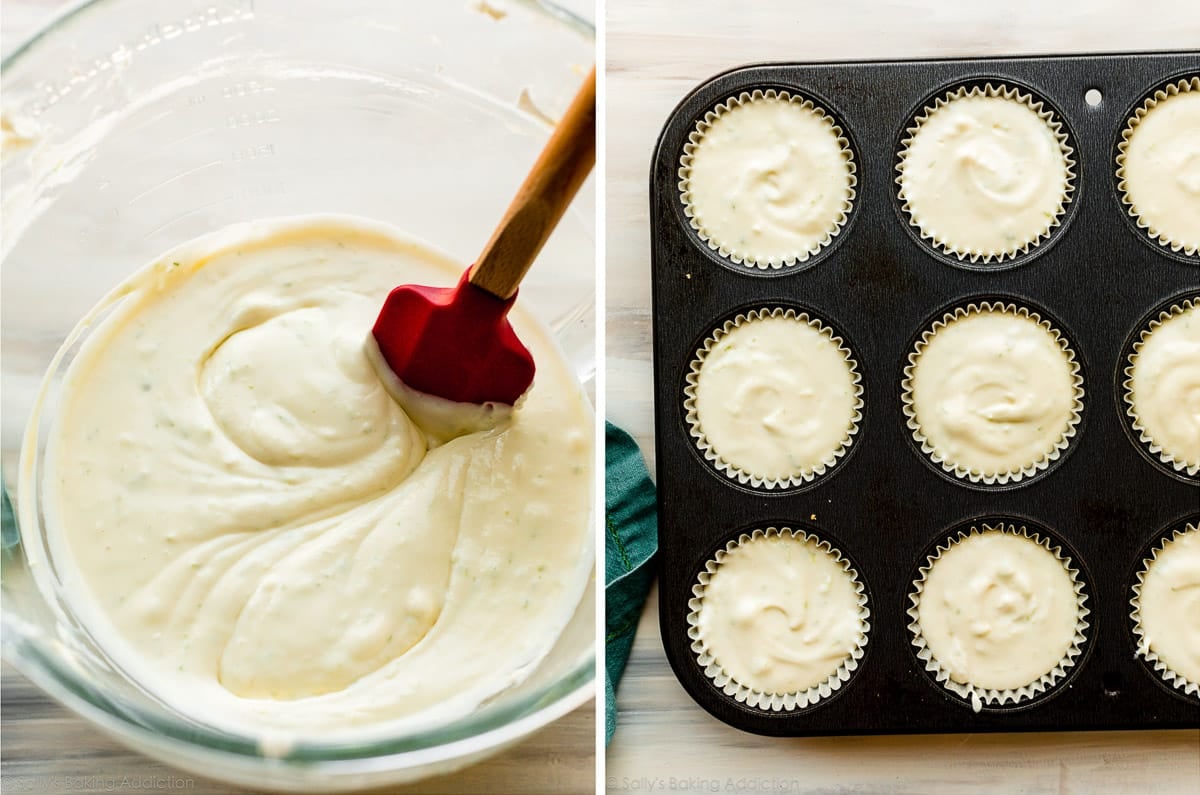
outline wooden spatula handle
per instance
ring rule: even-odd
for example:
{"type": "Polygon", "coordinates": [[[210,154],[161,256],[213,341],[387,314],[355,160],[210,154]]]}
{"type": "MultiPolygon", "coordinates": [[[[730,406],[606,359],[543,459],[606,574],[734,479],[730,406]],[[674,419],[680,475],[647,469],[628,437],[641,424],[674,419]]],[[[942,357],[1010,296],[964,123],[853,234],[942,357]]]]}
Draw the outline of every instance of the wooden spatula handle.
{"type": "Polygon", "coordinates": [[[472,269],[469,278],[470,283],[502,299],[507,299],[515,294],[522,279],[594,165],[595,159],[595,70],[594,66],[558,125],[472,269]]]}

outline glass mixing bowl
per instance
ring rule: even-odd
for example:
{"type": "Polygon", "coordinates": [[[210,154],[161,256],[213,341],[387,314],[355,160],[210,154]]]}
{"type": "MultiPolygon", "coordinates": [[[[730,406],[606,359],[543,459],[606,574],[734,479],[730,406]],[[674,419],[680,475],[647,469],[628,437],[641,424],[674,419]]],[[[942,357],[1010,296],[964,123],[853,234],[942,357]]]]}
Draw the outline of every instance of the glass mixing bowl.
{"type": "MultiPolygon", "coordinates": [[[[583,15],[552,3],[515,0],[462,0],[394,3],[390,0],[96,0],[80,3],[3,62],[0,311],[3,474],[9,494],[18,495],[19,532],[5,509],[3,572],[3,656],[45,691],[122,742],[180,768],[242,784],[317,793],[396,783],[454,769],[501,749],[587,701],[594,692],[594,596],[590,587],[559,643],[533,676],[468,717],[425,733],[364,743],[306,741],[282,749],[206,726],[172,710],[122,674],[71,613],[43,529],[37,472],[52,404],[28,431],[25,471],[18,470],[18,452],[45,373],[73,325],[113,286],[161,252],[211,230],[253,218],[324,213],[353,214],[393,224],[469,263],[484,242],[594,59],[594,31],[583,15]]],[[[576,200],[522,286],[522,300],[549,326],[589,392],[594,376],[594,190],[589,183],[576,200]]],[[[70,351],[47,378],[50,395],[72,355],[70,351]]]]}

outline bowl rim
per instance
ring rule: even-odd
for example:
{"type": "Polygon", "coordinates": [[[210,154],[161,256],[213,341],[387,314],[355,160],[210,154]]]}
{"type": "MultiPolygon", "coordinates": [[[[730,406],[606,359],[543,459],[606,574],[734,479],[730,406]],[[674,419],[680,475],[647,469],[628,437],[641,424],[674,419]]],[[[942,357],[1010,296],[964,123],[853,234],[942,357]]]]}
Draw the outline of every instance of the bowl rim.
{"type": "MultiPolygon", "coordinates": [[[[71,0],[43,20],[36,29],[0,60],[0,69],[6,71],[16,65],[17,61],[29,51],[65,26],[77,22],[84,12],[94,7],[118,0],[71,0]]],[[[560,22],[591,39],[595,39],[596,29],[593,22],[553,0],[510,0],[560,22]]]]}

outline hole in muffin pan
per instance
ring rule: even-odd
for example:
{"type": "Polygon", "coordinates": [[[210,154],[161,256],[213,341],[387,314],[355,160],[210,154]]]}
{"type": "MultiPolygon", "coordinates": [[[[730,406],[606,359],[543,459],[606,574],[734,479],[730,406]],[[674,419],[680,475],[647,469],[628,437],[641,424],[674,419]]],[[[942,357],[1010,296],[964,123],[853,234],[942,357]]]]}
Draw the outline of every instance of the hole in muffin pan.
{"type": "MultiPolygon", "coordinates": [[[[927,331],[936,323],[957,310],[985,304],[1009,306],[1027,310],[1054,328],[1066,342],[1078,367],[1078,374],[1082,379],[1082,408],[1079,413],[1080,419],[1074,426],[1074,434],[1055,458],[1033,474],[1004,482],[989,483],[960,476],[946,467],[924,451],[913,430],[906,427],[909,447],[928,467],[942,477],[960,486],[981,491],[1001,492],[1022,488],[1050,476],[1058,467],[1063,466],[1086,432],[1092,387],[1085,355],[1076,342],[1076,335],[1052,313],[1040,305],[1021,297],[991,293],[966,296],[931,313],[910,337],[907,351],[898,364],[898,379],[903,385],[906,369],[910,363],[909,356],[927,331]]],[[[904,401],[901,395],[896,399],[904,401]]]]}
{"type": "Polygon", "coordinates": [[[896,214],[909,237],[925,252],[940,262],[956,268],[985,273],[993,273],[1023,266],[1044,254],[1063,236],[1077,213],[1083,186],[1081,158],[1075,135],[1067,115],[1041,91],[1025,81],[998,73],[994,75],[977,75],[947,83],[925,96],[907,112],[895,136],[891,156],[893,181],[890,187],[896,214]],[[983,90],[1002,87],[1019,91],[1034,103],[1041,103],[1043,112],[1049,110],[1065,136],[1065,148],[1070,151],[1069,174],[1065,198],[1058,225],[1032,243],[1027,251],[988,260],[972,261],[971,257],[958,257],[924,236],[905,208],[898,181],[905,148],[904,142],[909,136],[909,130],[917,126],[919,117],[949,95],[961,91],[983,90]]]}
{"type": "Polygon", "coordinates": [[[679,182],[678,173],[684,154],[683,145],[688,142],[688,137],[707,114],[720,104],[745,92],[766,91],[784,92],[809,101],[824,112],[841,131],[841,136],[846,140],[855,169],[854,195],[844,223],[828,243],[801,261],[781,267],[760,267],[752,263],[736,262],[711,246],[692,225],[687,214],[682,192],[676,188],[675,214],[695,249],[709,261],[740,275],[761,278],[785,277],[817,266],[831,256],[851,231],[857,217],[863,182],[861,154],[853,131],[845,121],[845,116],[836,105],[820,94],[807,90],[799,85],[765,82],[747,86],[724,96],[720,96],[696,110],[690,120],[690,126],[676,152],[676,186],[679,182]]]}
{"type": "Polygon", "coordinates": [[[1088,106],[1094,108],[1099,106],[1103,100],[1103,94],[1098,88],[1091,88],[1086,91],[1084,95],[1084,100],[1088,106]]]}
{"type": "Polygon", "coordinates": [[[1132,338],[1159,308],[1200,289],[1192,263],[1145,239],[1134,240],[1115,186],[1115,143],[1129,114],[1153,88],[1200,70],[1200,52],[997,59],[758,65],[733,69],[696,87],[667,120],[652,161],[650,207],[660,572],[660,620],[666,655],[685,690],[707,711],[739,729],[766,735],[809,736],[852,734],[1200,728],[1199,698],[1175,692],[1135,654],[1129,592],[1147,547],[1171,527],[1200,510],[1200,482],[1166,472],[1130,434],[1122,405],[1121,374],[1132,338]],[[851,561],[871,600],[870,637],[858,669],[836,694],[796,713],[767,713],[738,703],[710,684],[691,652],[686,620],[693,581],[709,555],[730,539],[730,528],[797,527],[829,542],[851,561]],[[978,713],[926,673],[909,641],[908,589],[929,547],[981,516],[1039,528],[1070,555],[1088,594],[1089,628],[1075,664],[1049,691],[1018,705],[986,706],[978,713]],[[1048,468],[1013,484],[976,487],[931,462],[912,438],[900,401],[904,367],[918,337],[949,309],[984,300],[1033,310],[1067,338],[1084,378],[1083,408],[1074,439],[1048,468]],[[864,405],[855,441],[837,465],[801,488],[769,491],[745,487],[708,464],[690,436],[682,399],[686,373],[698,347],[725,320],[747,310],[778,306],[809,312],[846,341],[861,373],[864,405]],[[1075,153],[1075,192],[1060,226],[1027,254],[990,265],[950,261],[915,236],[897,198],[896,160],[904,132],[925,103],[954,87],[990,82],[1017,87],[1049,105],[1063,124],[1075,153]],[[707,110],[740,92],[773,87],[811,98],[841,125],[856,158],[858,185],[848,223],[832,244],[801,265],[762,271],[723,260],[695,236],[679,199],[677,169],[684,140],[707,110]],[[1083,100],[1099,74],[1105,77],[1099,106],[1083,100]]]}
{"type": "Polygon", "coordinates": [[[1105,164],[1109,175],[1111,197],[1118,209],[1118,213],[1124,220],[1126,226],[1136,238],[1160,255],[1191,265],[1200,266],[1200,251],[1188,255],[1184,250],[1175,251],[1169,246],[1152,237],[1147,230],[1139,226],[1137,217],[1130,212],[1130,205],[1125,202],[1125,193],[1121,187],[1121,179],[1118,174],[1121,149],[1125,131],[1130,121],[1148,100],[1167,87],[1180,81],[1200,77],[1200,59],[1186,68],[1172,73],[1170,77],[1158,79],[1148,85],[1141,85],[1134,99],[1126,105],[1113,124],[1110,150],[1105,164]]]}
{"type": "Polygon", "coordinates": [[[1136,595],[1134,588],[1152,555],[1179,532],[1190,526],[1200,529],[1200,510],[1169,522],[1149,535],[1145,535],[1135,560],[1129,568],[1123,584],[1124,590],[1122,634],[1126,653],[1137,661],[1140,671],[1139,680],[1152,682],[1159,692],[1165,692],[1194,710],[1200,707],[1200,693],[1191,694],[1164,678],[1163,671],[1157,668],[1155,663],[1138,651],[1139,637],[1135,630],[1136,624],[1133,605],[1136,595]]]}
{"type": "MultiPolygon", "coordinates": [[[[1127,371],[1134,348],[1141,338],[1142,333],[1150,328],[1151,324],[1159,319],[1162,314],[1177,306],[1182,306],[1189,302],[1200,313],[1200,289],[1184,291],[1155,305],[1151,310],[1145,313],[1129,331],[1116,361],[1112,378],[1112,391],[1116,401],[1116,409],[1128,440],[1149,464],[1168,476],[1200,487],[1200,471],[1191,476],[1185,468],[1178,468],[1166,462],[1159,453],[1153,452],[1150,443],[1142,440],[1141,434],[1135,427],[1135,418],[1130,414],[1129,391],[1126,385],[1128,377],[1127,371]]],[[[1200,504],[1200,493],[1196,500],[1200,504]]]]}
{"type": "Polygon", "coordinates": [[[804,483],[773,486],[757,486],[744,482],[733,470],[723,470],[707,457],[692,435],[686,404],[688,397],[685,391],[689,384],[688,377],[699,352],[710,337],[728,322],[755,310],[790,310],[799,315],[806,315],[831,331],[833,336],[841,340],[841,346],[849,350],[853,359],[860,386],[865,382],[862,363],[853,340],[846,334],[841,323],[809,307],[794,301],[768,301],[763,303],[743,305],[727,312],[712,321],[707,330],[696,337],[692,346],[692,356],[685,364],[680,376],[676,402],[679,408],[679,421],[693,442],[692,447],[696,460],[710,473],[724,483],[745,493],[761,496],[777,496],[802,492],[815,488],[840,472],[855,453],[871,410],[865,391],[861,397],[863,401],[851,440],[833,464],[804,483]]]}

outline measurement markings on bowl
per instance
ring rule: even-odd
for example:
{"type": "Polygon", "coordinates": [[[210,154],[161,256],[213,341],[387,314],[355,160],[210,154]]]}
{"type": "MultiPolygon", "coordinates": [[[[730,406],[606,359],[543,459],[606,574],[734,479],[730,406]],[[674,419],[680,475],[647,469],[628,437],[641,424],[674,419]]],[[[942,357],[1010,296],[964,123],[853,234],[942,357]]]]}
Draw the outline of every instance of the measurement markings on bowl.
{"type": "Polygon", "coordinates": [[[111,69],[120,70],[126,68],[137,55],[164,42],[174,40],[187,33],[193,33],[214,27],[252,20],[255,15],[254,0],[231,0],[223,3],[215,2],[204,10],[173,22],[154,22],[141,33],[103,54],[82,60],[66,69],[68,76],[60,79],[39,81],[34,87],[34,93],[37,97],[23,113],[36,117],[56,104],[73,90],[111,69]]]}

